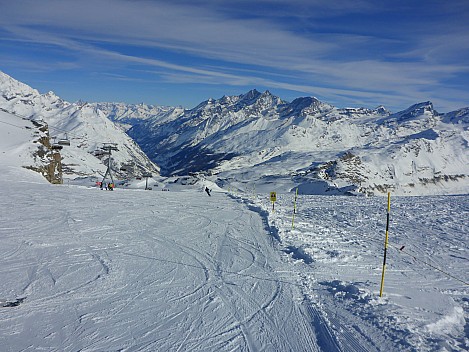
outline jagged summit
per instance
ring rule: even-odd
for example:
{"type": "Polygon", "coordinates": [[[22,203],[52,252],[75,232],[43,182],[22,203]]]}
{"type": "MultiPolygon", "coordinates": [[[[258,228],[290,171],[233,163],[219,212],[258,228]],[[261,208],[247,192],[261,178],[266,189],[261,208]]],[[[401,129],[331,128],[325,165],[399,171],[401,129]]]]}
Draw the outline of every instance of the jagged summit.
{"type": "Polygon", "coordinates": [[[313,109],[318,107],[322,104],[321,103],[317,98],[313,97],[299,97],[301,98],[297,98],[294,100],[289,104],[293,109],[293,111],[301,111],[306,108],[313,108],[313,109]]]}
{"type": "Polygon", "coordinates": [[[388,115],[392,113],[384,107],[385,106],[381,105],[377,107],[374,110],[378,113],[382,115],[388,115]]]}
{"type": "Polygon", "coordinates": [[[13,99],[18,96],[27,97],[36,96],[40,95],[38,91],[32,88],[25,84],[14,79],[8,75],[0,71],[0,91],[2,95],[3,99],[9,101],[13,99]]]}
{"type": "Polygon", "coordinates": [[[433,103],[429,101],[425,101],[427,102],[423,102],[412,105],[412,106],[405,110],[396,114],[397,117],[398,115],[400,120],[405,119],[410,119],[418,117],[419,118],[424,117],[422,116],[435,115],[433,116],[439,115],[437,111],[435,109],[434,111],[433,103]]]}
{"type": "Polygon", "coordinates": [[[459,124],[463,125],[465,124],[469,124],[469,107],[465,108],[464,108],[453,111],[445,115],[444,120],[444,121],[448,123],[459,124]]]}
{"type": "Polygon", "coordinates": [[[260,93],[257,89],[253,89],[242,95],[239,95],[240,100],[253,101],[257,99],[262,93],[260,93]]]}

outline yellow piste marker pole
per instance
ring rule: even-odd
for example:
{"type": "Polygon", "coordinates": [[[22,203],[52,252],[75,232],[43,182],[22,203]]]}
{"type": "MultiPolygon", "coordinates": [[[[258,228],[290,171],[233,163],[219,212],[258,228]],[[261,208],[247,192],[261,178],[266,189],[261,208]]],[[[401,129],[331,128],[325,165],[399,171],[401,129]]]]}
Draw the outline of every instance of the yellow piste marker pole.
{"type": "Polygon", "coordinates": [[[274,205],[277,199],[277,197],[276,192],[270,192],[270,199],[272,203],[272,212],[276,211],[275,210],[275,209],[274,205]]]}
{"type": "Polygon", "coordinates": [[[294,206],[292,218],[292,231],[294,228],[294,222],[296,211],[296,205],[298,193],[298,188],[296,188],[295,196],[294,201],[294,206]]]}
{"type": "Polygon", "coordinates": [[[386,264],[386,260],[388,243],[388,233],[389,229],[390,213],[390,192],[388,192],[387,214],[386,230],[385,235],[384,255],[382,273],[381,283],[380,288],[380,292],[379,296],[382,297],[384,285],[384,281],[386,264]]]}

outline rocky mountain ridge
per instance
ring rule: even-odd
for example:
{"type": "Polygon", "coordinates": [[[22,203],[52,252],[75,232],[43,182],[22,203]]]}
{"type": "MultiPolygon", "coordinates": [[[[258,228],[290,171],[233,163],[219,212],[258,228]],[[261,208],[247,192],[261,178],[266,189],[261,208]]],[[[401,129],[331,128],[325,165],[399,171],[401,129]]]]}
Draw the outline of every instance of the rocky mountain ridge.
{"type": "Polygon", "coordinates": [[[290,103],[272,95],[269,91],[263,93],[253,90],[245,94],[206,100],[193,109],[184,111],[177,119],[161,121],[156,116],[133,126],[128,132],[151,158],[161,165],[166,174],[186,174],[190,172],[201,172],[217,176],[221,184],[235,181],[239,184],[258,183],[267,178],[279,179],[293,188],[297,186],[305,193],[334,194],[348,192],[367,194],[377,194],[391,191],[401,194],[467,193],[469,188],[468,112],[467,108],[444,114],[437,112],[431,102],[421,102],[395,114],[380,106],[374,109],[360,108],[337,108],[312,97],[297,98],[290,103]]]}
{"type": "Polygon", "coordinates": [[[108,156],[102,149],[104,143],[113,143],[117,145],[118,151],[112,152],[113,169],[118,176],[125,176],[121,171],[122,166],[131,167],[133,172],[138,175],[147,172],[159,173],[159,168],[144,154],[136,143],[126,134],[121,126],[112,122],[103,111],[94,105],[81,101],[74,103],[66,102],[52,92],[41,94],[36,90],[0,71],[0,107],[3,111],[24,119],[28,119],[48,126],[49,144],[57,143],[62,140],[68,144],[60,150],[63,175],[68,178],[85,177],[99,177],[105,173],[108,156]]]}

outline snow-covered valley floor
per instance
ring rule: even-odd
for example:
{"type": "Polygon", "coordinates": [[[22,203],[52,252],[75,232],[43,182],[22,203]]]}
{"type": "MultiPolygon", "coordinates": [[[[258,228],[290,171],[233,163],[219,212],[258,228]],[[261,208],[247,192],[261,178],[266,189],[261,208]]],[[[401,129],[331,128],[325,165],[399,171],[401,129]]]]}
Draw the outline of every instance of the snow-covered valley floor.
{"type": "Polygon", "coordinates": [[[300,196],[293,230],[292,225],[293,195],[280,195],[273,213],[267,195],[245,194],[241,197],[215,192],[209,198],[201,189],[176,192],[129,190],[101,191],[95,188],[50,185],[22,170],[13,167],[2,169],[0,248],[0,344],[2,351],[376,351],[450,350],[463,351],[469,347],[468,313],[469,309],[469,288],[466,284],[469,265],[467,241],[469,196],[445,197],[397,198],[392,201],[388,262],[383,299],[378,297],[386,215],[386,198],[300,196]],[[429,264],[451,274],[454,279],[432,268],[429,264]]]}

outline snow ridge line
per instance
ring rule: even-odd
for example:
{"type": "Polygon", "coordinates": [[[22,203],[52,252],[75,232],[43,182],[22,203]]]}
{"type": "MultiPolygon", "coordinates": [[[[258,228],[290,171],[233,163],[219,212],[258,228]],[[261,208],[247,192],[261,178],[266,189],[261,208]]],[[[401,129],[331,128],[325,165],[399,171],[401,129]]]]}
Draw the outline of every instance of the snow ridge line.
{"type": "Polygon", "coordinates": [[[269,213],[265,210],[258,206],[251,204],[246,203],[249,210],[258,213],[261,217],[264,224],[265,229],[272,237],[272,238],[276,240],[278,244],[282,243],[279,233],[279,229],[277,227],[273,226],[270,225],[268,218],[269,213]]]}
{"type": "Polygon", "coordinates": [[[261,206],[257,205],[251,200],[238,196],[228,193],[227,195],[228,197],[246,205],[249,210],[259,214],[263,222],[265,230],[271,235],[274,240],[279,244],[283,243],[279,234],[279,230],[276,226],[271,226],[269,222],[269,212],[264,209],[261,206]]]}

